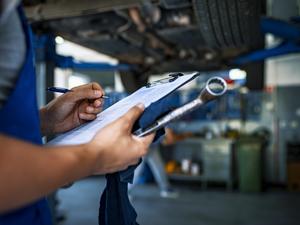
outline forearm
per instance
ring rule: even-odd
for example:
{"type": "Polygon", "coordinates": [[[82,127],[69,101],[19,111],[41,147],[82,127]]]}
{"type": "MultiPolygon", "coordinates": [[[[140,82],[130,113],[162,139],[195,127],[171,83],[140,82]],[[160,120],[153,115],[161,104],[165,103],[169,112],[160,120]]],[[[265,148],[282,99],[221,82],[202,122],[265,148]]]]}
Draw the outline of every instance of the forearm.
{"type": "Polygon", "coordinates": [[[16,208],[31,202],[44,196],[67,183],[81,178],[91,174],[92,170],[92,167],[95,163],[94,157],[87,153],[85,145],[73,146],[65,147],[47,148],[30,144],[0,135],[0,200],[0,213],[6,211],[16,208]]]}

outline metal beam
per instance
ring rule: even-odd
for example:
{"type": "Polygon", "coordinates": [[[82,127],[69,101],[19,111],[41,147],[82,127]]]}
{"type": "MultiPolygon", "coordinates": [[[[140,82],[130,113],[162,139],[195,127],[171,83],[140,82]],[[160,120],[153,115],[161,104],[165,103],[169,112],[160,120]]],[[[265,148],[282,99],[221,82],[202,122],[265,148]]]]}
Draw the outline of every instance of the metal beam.
{"type": "Polygon", "coordinates": [[[240,65],[249,63],[253,62],[262,61],[271,57],[279,56],[288,54],[293,53],[300,53],[300,28],[299,17],[293,19],[294,23],[278,20],[270,18],[262,18],[261,23],[261,29],[263,33],[270,33],[274,35],[283,39],[282,43],[275,47],[268,49],[263,49],[255,51],[239,57],[233,61],[233,64],[240,65]]]}
{"type": "Polygon", "coordinates": [[[51,59],[55,62],[55,66],[59,68],[65,69],[80,70],[89,71],[87,70],[96,71],[129,71],[133,69],[134,67],[133,65],[125,64],[121,64],[113,65],[108,63],[104,63],[98,62],[100,63],[89,62],[77,61],[72,57],[68,56],[64,56],[56,54],[51,56],[51,59]]]}
{"type": "Polygon", "coordinates": [[[53,0],[43,4],[37,4],[39,5],[25,7],[25,10],[27,18],[32,21],[37,21],[48,20],[86,15],[95,14],[102,12],[114,10],[118,9],[129,8],[135,6],[141,5],[142,0],[125,0],[127,1],[121,0],[84,0],[86,1],[78,0],[62,0],[58,1],[53,0]]]}

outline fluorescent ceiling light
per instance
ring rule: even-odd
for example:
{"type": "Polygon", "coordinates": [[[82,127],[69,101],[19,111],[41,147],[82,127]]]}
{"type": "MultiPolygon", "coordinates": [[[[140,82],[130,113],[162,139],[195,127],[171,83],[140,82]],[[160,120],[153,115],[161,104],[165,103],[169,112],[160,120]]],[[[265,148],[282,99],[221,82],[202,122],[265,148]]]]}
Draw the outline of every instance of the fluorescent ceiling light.
{"type": "Polygon", "coordinates": [[[232,80],[241,80],[246,79],[247,74],[246,71],[238,69],[231,69],[229,72],[229,78],[232,80]]]}
{"type": "Polygon", "coordinates": [[[55,38],[56,45],[57,44],[63,44],[64,43],[64,39],[62,37],[58,36],[55,38]]]}

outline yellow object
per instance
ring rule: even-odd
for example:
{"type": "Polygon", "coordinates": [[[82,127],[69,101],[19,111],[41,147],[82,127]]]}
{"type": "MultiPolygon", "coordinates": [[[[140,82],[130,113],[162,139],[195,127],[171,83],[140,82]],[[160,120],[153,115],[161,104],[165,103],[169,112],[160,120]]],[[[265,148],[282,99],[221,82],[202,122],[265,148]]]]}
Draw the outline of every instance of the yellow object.
{"type": "Polygon", "coordinates": [[[170,161],[166,164],[165,169],[167,173],[174,173],[176,169],[177,165],[176,161],[170,161]]]}

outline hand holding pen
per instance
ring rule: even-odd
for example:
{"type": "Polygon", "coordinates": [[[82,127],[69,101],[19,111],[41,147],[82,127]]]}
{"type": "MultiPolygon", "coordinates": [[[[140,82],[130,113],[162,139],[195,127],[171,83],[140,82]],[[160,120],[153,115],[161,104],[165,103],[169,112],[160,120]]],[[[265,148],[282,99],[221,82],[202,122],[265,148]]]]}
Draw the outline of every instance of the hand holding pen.
{"type": "MultiPolygon", "coordinates": [[[[72,90],[66,88],[56,87],[49,87],[48,86],[47,91],[51,92],[62,93],[66,93],[72,91],[72,90]]],[[[101,98],[106,99],[110,98],[109,97],[104,95],[102,96],[101,97],[101,98]]]]}
{"type": "Polygon", "coordinates": [[[65,132],[79,126],[84,123],[96,119],[98,114],[102,111],[103,104],[104,102],[104,98],[109,98],[106,96],[104,96],[104,92],[101,86],[97,82],[93,82],[88,84],[82,85],[71,89],[52,87],[46,89],[52,92],[66,93],[54,99],[50,102],[44,107],[40,111],[40,116],[42,123],[42,130],[43,134],[55,134],[65,132]]]}

